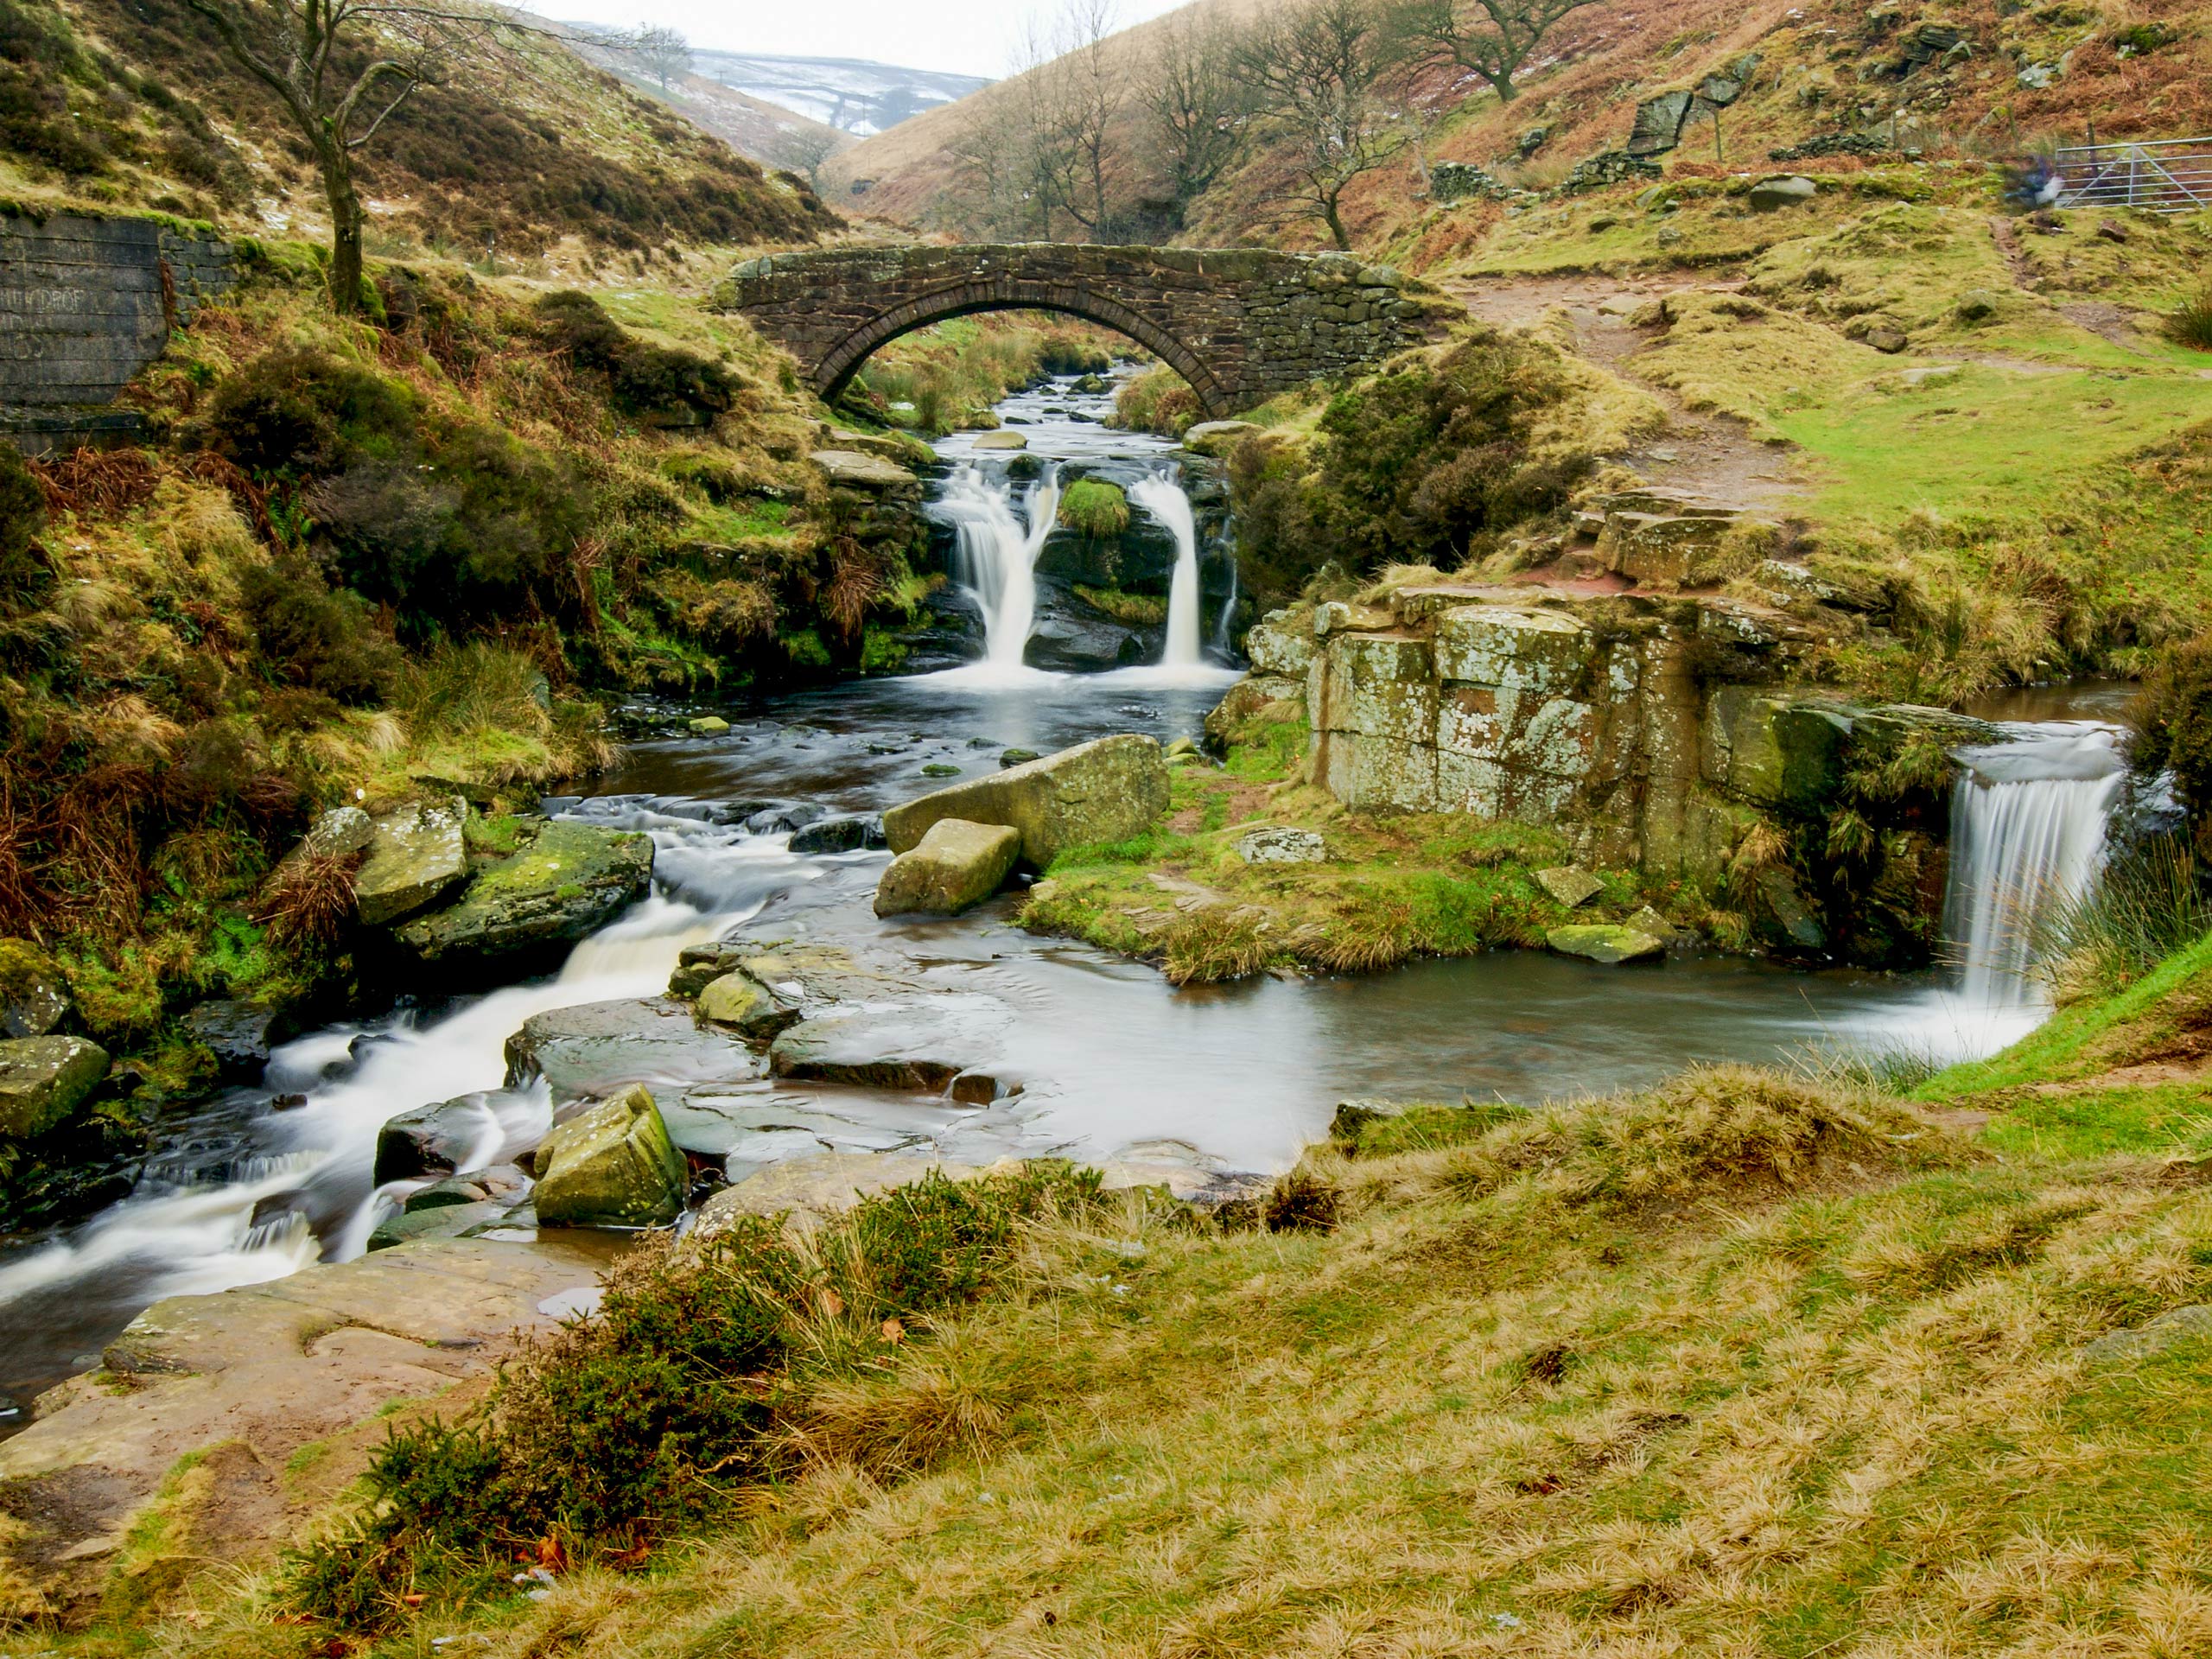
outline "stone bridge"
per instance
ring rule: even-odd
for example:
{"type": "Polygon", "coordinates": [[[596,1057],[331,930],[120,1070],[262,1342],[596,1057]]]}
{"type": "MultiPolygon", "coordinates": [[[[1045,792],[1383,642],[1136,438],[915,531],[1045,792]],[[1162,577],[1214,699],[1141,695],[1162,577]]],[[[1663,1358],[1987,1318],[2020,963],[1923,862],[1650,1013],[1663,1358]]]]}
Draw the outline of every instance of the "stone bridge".
{"type": "Polygon", "coordinates": [[[902,334],[962,315],[996,309],[1041,309],[1074,315],[1122,333],[1169,364],[1190,384],[1209,418],[1222,418],[1314,378],[1361,369],[1425,339],[1452,307],[1433,289],[1349,255],[1030,244],[1008,245],[899,246],[776,254],[743,263],[715,290],[718,307],[745,315],[763,334],[795,354],[825,400],[841,392],[874,350],[902,334]]]}

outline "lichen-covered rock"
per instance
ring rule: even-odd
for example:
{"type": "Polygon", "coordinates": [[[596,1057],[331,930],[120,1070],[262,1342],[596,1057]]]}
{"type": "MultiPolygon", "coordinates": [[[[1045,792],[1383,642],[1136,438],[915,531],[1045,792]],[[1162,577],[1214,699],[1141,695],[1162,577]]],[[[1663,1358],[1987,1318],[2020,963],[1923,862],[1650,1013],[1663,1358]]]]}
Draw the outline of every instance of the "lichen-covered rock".
{"type": "Polygon", "coordinates": [[[0,1038],[22,1039],[48,1035],[67,1016],[72,1005],[65,981],[52,959],[35,945],[22,939],[0,939],[0,1038]]]}
{"type": "Polygon", "coordinates": [[[896,494],[918,491],[918,479],[906,469],[884,459],[850,449],[824,449],[813,452],[809,458],[832,486],[872,495],[896,494]]]}
{"type": "Polygon", "coordinates": [[[1815,181],[1799,175],[1762,180],[1752,186],[1745,200],[1753,212],[1766,213],[1808,203],[1818,194],[1819,187],[1815,181]]]}
{"type": "Polygon", "coordinates": [[[1309,621],[1305,626],[1293,625],[1289,612],[1272,613],[1246,632],[1245,650],[1255,674],[1282,676],[1303,680],[1311,666],[1316,648],[1309,621]]]}
{"type": "Polygon", "coordinates": [[[797,999],[763,982],[741,968],[721,974],[699,989],[695,1006],[701,1020],[734,1029],[756,1040],[767,1040],[798,1020],[802,1014],[797,999]]]}
{"type": "Polygon", "coordinates": [[[1128,840],[1146,830],[1168,808],[1169,775],[1159,743],[1149,736],[1118,734],[1094,741],[987,777],[966,781],[886,811],[883,818],[886,838],[893,851],[903,853],[918,846],[931,826],[945,817],[1014,827],[1021,834],[1021,857],[1040,869],[1069,847],[1128,840]]]}
{"type": "Polygon", "coordinates": [[[313,857],[349,857],[367,852],[375,838],[375,824],[367,813],[358,806],[342,805],[329,809],[319,816],[296,849],[297,853],[313,857]]]}
{"type": "Polygon", "coordinates": [[[44,1035],[0,1040],[0,1138],[29,1139],[62,1123],[106,1077],[110,1063],[108,1053],[98,1045],[77,1037],[44,1035]]]}
{"type": "Polygon", "coordinates": [[[578,823],[552,822],[540,826],[516,852],[480,867],[459,900],[403,925],[395,936],[422,963],[450,971],[498,963],[506,967],[557,957],[566,947],[606,925],[645,893],[650,884],[654,853],[650,836],[578,823]]]}
{"type": "Polygon", "coordinates": [[[467,877],[467,868],[463,829],[467,804],[456,797],[435,802],[415,804],[374,819],[366,861],[353,876],[357,916],[365,925],[381,926],[397,922],[423,908],[467,877]]]}
{"type": "Polygon", "coordinates": [[[1824,807],[1841,786],[1847,748],[1853,729],[1853,716],[1828,704],[1766,695],[1747,687],[1726,687],[1714,694],[1708,706],[1704,733],[1706,774],[1727,791],[1755,803],[1811,812],[1824,807]]]}
{"type": "Polygon", "coordinates": [[[1535,881],[1556,902],[1568,910],[1579,907],[1604,891],[1603,881],[1587,871],[1569,867],[1541,868],[1534,873],[1535,881]]]}
{"type": "Polygon", "coordinates": [[[1596,551],[1607,568],[1644,587],[1671,588],[1706,579],[1733,524],[1727,518],[1706,515],[1675,515],[1615,510],[1608,514],[1596,551]]]}
{"type": "Polygon", "coordinates": [[[991,897],[1004,881],[1022,850],[1022,834],[1010,825],[976,823],[956,818],[943,818],[931,824],[917,845],[896,857],[880,877],[874,900],[874,912],[880,917],[910,913],[957,914],[991,897]]]}
{"type": "Polygon", "coordinates": [[[1592,924],[1559,927],[1548,931],[1546,943],[1554,951],[1611,965],[1661,956],[1664,953],[1664,941],[1634,929],[1617,925],[1592,924]]]}
{"type": "Polygon", "coordinates": [[[669,1223],[681,1214],[688,1179],[687,1164],[671,1141],[652,1093],[640,1084],[594,1106],[553,1129],[534,1158],[538,1177],[534,1196],[537,1219],[543,1226],[639,1227],[669,1223]]]}
{"type": "Polygon", "coordinates": [[[1240,838],[1233,846],[1236,856],[1248,864],[1288,864],[1323,862],[1328,855],[1324,838],[1313,831],[1292,828],[1269,828],[1251,832],[1240,838]]]}

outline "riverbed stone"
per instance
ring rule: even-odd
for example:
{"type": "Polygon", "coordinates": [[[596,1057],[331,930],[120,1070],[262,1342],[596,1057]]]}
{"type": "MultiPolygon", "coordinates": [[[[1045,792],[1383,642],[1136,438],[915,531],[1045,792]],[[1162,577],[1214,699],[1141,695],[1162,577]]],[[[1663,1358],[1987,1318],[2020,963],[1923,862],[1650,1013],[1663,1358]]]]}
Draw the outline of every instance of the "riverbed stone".
{"type": "Polygon", "coordinates": [[[916,848],[931,825],[946,817],[1015,828],[1021,835],[1021,857],[1039,869],[1070,847],[1127,840],[1142,832],[1168,809],[1169,775],[1160,745],[1152,737],[1126,734],[1104,737],[982,779],[968,780],[892,809],[884,813],[885,835],[894,853],[916,848]]]}
{"type": "Polygon", "coordinates": [[[378,1132],[372,1179],[375,1184],[450,1174],[466,1162],[497,1122],[484,1093],[477,1092],[419,1106],[388,1119],[378,1132]]]}
{"type": "Polygon", "coordinates": [[[952,915],[966,911],[995,893],[1021,853],[1021,832],[1008,825],[976,823],[956,818],[943,818],[931,824],[916,846],[894,858],[880,880],[873,907],[879,917],[912,913],[952,915]]]}
{"type": "Polygon", "coordinates": [[[47,1035],[0,1040],[0,1137],[29,1140],[63,1122],[107,1076],[111,1059],[105,1048],[80,1037],[47,1035]]]}
{"type": "Polygon", "coordinates": [[[793,853],[811,855],[837,855],[880,849],[886,845],[880,815],[870,813],[833,816],[801,827],[793,833],[788,848],[793,853]]]}
{"type": "Polygon", "coordinates": [[[1545,941],[1554,952],[1579,957],[1610,966],[1664,955],[1664,941],[1629,927],[1615,925],[1595,924],[1564,926],[1548,931],[1545,941]]]}
{"type": "Polygon", "coordinates": [[[755,1040],[767,1041],[802,1017],[798,1000],[767,985],[741,969],[734,969],[710,981],[699,990],[695,1005],[700,1020],[736,1029],[755,1040]]]}
{"type": "Polygon", "coordinates": [[[529,1178],[517,1165],[496,1165],[440,1179],[408,1194],[401,1208],[408,1212],[469,1205],[499,1198],[516,1203],[527,1195],[531,1185],[529,1178]]]}
{"type": "Polygon", "coordinates": [[[1588,902],[1604,890],[1603,881],[1587,871],[1570,867],[1554,867],[1534,871],[1534,880],[1553,899],[1565,908],[1574,909],[1588,902]]]}
{"type": "Polygon", "coordinates": [[[537,1077],[544,1077],[556,1103],[610,1096],[631,1085],[744,1080],[760,1076],[762,1065],[737,1038],[718,1028],[701,1028],[690,1005],[667,996],[612,1000],[550,1010],[531,1017],[505,1046],[509,1086],[521,1086],[537,1077]]]}
{"type": "Polygon", "coordinates": [[[778,1036],[769,1052],[772,1070],[779,1077],[844,1084],[913,1093],[938,1094],[957,1074],[995,1059],[1013,1020],[1011,1007],[995,997],[976,993],[945,991],[891,996],[840,1006],[800,1022],[778,1036]]]}
{"type": "Polygon", "coordinates": [[[213,1054],[221,1077],[227,1082],[257,1079],[270,1059],[277,1013],[265,1005],[238,999],[217,999],[200,1002],[187,1012],[182,1021],[187,1034],[213,1054]]]}
{"type": "Polygon", "coordinates": [[[1017,432],[1000,430],[978,434],[971,441],[971,448],[979,451],[1020,451],[1028,448],[1027,436],[1017,432]]]}
{"type": "Polygon", "coordinates": [[[22,1039],[47,1036],[68,1016],[72,1005],[67,984],[54,962],[36,946],[22,939],[0,939],[0,1039],[22,1039]]]}
{"type": "Polygon", "coordinates": [[[704,737],[724,735],[731,729],[729,722],[721,716],[709,715],[690,718],[685,723],[686,730],[692,735],[704,737]]]}
{"type": "Polygon", "coordinates": [[[450,971],[549,960],[612,920],[648,890],[655,853],[650,836],[580,823],[556,822],[538,825],[518,851],[480,868],[458,901],[401,925],[396,937],[423,964],[450,971]]]}
{"type": "Polygon", "coordinates": [[[433,902],[467,878],[467,869],[463,827],[468,808],[457,796],[415,804],[374,818],[367,858],[354,876],[357,917],[365,926],[382,926],[398,922],[433,902]]]}
{"type": "Polygon", "coordinates": [[[556,1127],[534,1156],[538,1179],[534,1195],[537,1219],[543,1226],[646,1226],[672,1222],[682,1211],[689,1173],[683,1159],[675,1147],[650,1090],[638,1084],[556,1127]]]}

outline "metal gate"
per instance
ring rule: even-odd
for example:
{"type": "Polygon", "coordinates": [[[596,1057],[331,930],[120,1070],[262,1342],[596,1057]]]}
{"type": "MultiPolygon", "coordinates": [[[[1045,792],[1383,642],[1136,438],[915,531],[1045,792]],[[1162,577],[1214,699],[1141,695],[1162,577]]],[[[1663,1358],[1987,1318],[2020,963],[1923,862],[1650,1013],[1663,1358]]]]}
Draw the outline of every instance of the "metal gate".
{"type": "Polygon", "coordinates": [[[2186,213],[2212,207],[2212,137],[2162,141],[2141,141],[2059,149],[2054,160],[2063,181],[2059,207],[2127,207],[2160,213],[2186,213]]]}

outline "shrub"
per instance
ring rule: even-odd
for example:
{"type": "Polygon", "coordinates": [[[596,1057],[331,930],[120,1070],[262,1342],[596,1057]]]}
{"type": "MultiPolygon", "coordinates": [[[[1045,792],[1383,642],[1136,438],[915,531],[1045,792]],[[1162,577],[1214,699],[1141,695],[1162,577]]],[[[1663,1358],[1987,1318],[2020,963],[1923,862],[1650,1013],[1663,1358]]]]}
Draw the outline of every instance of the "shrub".
{"type": "Polygon", "coordinates": [[[364,704],[379,701],[386,692],[402,660],[397,646],[375,626],[367,606],[354,594],[333,589],[311,562],[295,554],[247,569],[241,581],[241,599],[255,653],[272,679],[347,703],[364,704]]]}
{"type": "Polygon", "coordinates": [[[709,415],[728,410],[739,382],[720,365],[694,353],[655,345],[633,336],[614,321],[594,299],[576,290],[566,290],[543,296],[536,308],[546,340],[579,366],[607,375],[615,404],[632,416],[681,418],[684,414],[709,415]]]}
{"type": "Polygon", "coordinates": [[[2168,337],[2177,344],[2196,350],[2212,352],[2212,283],[2208,283],[2166,318],[2164,328],[2168,337]]]}
{"type": "Polygon", "coordinates": [[[0,594],[11,601],[42,588],[48,571],[35,544],[45,522],[44,494],[36,480],[11,445],[0,442],[0,594]]]}
{"type": "Polygon", "coordinates": [[[1071,334],[1055,333],[1046,334],[1039,348],[1038,363],[1042,372],[1054,375],[1104,374],[1112,367],[1112,360],[1107,350],[1092,341],[1071,334]]]}
{"type": "Polygon", "coordinates": [[[282,346],[264,353],[222,382],[213,400],[207,421],[211,447],[246,470],[262,475],[311,476],[334,471],[365,453],[411,460],[420,410],[412,394],[398,385],[311,347],[282,346]]]}
{"type": "Polygon", "coordinates": [[[1203,417],[1203,410],[1194,391],[1171,369],[1160,364],[1125,382],[1117,391],[1113,423],[1125,429],[1148,432],[1179,439],[1203,417]]]}
{"type": "Polygon", "coordinates": [[[2148,772],[2171,771],[2178,795],[2202,827],[2212,812],[2212,635],[2201,635],[2161,652],[2146,677],[2132,716],[2136,733],[2131,757],[2139,769],[2148,772]]]}

